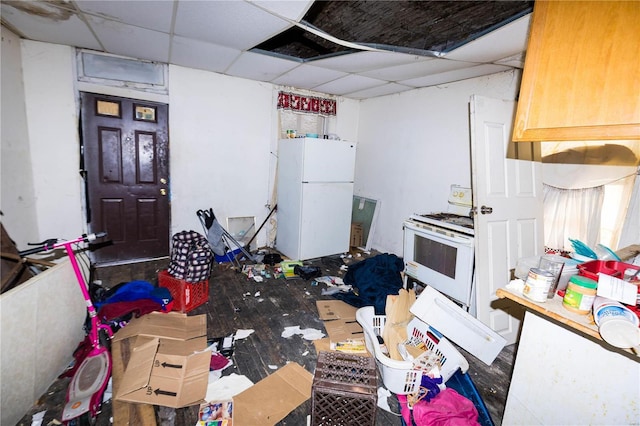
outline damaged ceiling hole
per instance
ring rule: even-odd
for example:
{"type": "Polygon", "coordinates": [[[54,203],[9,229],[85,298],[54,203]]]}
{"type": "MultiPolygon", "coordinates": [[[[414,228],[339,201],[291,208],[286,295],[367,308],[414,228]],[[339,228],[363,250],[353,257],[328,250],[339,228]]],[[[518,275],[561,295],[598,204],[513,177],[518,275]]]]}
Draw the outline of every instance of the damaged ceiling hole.
{"type": "MultiPolygon", "coordinates": [[[[530,13],[533,8],[533,1],[518,0],[514,1],[350,1],[316,1],[301,21],[339,40],[387,50],[428,55],[432,52],[448,52],[518,18],[530,13]]],[[[274,54],[287,56],[291,59],[306,60],[318,59],[327,55],[335,55],[355,52],[355,50],[324,39],[295,26],[256,46],[253,50],[270,52],[274,54]]]]}

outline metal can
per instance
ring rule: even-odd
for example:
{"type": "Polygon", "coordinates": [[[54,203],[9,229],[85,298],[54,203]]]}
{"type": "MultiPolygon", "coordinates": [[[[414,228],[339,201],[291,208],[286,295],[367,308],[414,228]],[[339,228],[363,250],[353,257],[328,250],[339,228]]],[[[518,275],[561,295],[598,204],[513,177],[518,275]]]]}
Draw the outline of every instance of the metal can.
{"type": "Polygon", "coordinates": [[[547,301],[548,292],[554,281],[555,276],[551,272],[538,268],[531,268],[526,279],[523,291],[524,296],[534,301],[542,303],[547,301]]]}

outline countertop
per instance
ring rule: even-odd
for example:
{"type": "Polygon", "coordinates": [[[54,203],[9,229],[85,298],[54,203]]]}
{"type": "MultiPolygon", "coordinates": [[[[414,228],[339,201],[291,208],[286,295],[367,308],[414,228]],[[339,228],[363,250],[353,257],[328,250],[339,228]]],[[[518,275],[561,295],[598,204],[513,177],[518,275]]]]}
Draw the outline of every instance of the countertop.
{"type": "Polygon", "coordinates": [[[598,331],[598,328],[593,319],[593,314],[582,315],[572,312],[562,306],[562,298],[556,294],[553,298],[541,303],[533,301],[527,298],[518,291],[515,291],[508,288],[501,288],[496,291],[496,295],[500,298],[508,298],[529,309],[559,322],[577,331],[592,337],[603,342],[605,345],[609,346],[601,337],[598,331]]]}

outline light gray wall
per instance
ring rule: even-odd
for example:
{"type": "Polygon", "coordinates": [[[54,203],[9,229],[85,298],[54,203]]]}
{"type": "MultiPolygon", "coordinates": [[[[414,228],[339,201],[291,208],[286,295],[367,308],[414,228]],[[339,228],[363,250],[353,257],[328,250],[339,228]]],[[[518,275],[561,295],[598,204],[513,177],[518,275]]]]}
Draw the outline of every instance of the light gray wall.
{"type": "Polygon", "coordinates": [[[468,99],[474,94],[505,100],[514,100],[519,90],[520,70],[512,71],[361,101],[358,138],[359,142],[355,186],[355,191],[358,195],[382,201],[372,247],[382,251],[402,255],[402,221],[412,213],[424,213],[446,211],[450,185],[455,184],[471,187],[470,131],[468,99]]]}
{"type": "Polygon", "coordinates": [[[22,58],[19,37],[2,27],[1,32],[2,43],[0,52],[1,100],[0,108],[1,112],[1,151],[0,208],[4,212],[0,219],[12,239],[20,242],[35,241],[38,234],[38,228],[36,219],[35,196],[31,166],[29,136],[27,128],[27,121],[22,72],[22,58]]]}

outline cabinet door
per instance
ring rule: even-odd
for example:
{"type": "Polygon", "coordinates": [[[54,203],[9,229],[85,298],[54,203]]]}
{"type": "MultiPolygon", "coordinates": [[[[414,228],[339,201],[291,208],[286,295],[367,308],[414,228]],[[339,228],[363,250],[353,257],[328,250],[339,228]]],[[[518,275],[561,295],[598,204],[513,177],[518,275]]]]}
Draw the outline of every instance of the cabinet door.
{"type": "Polygon", "coordinates": [[[640,1],[536,1],[534,9],[513,136],[513,141],[640,139],[640,1]]]}

